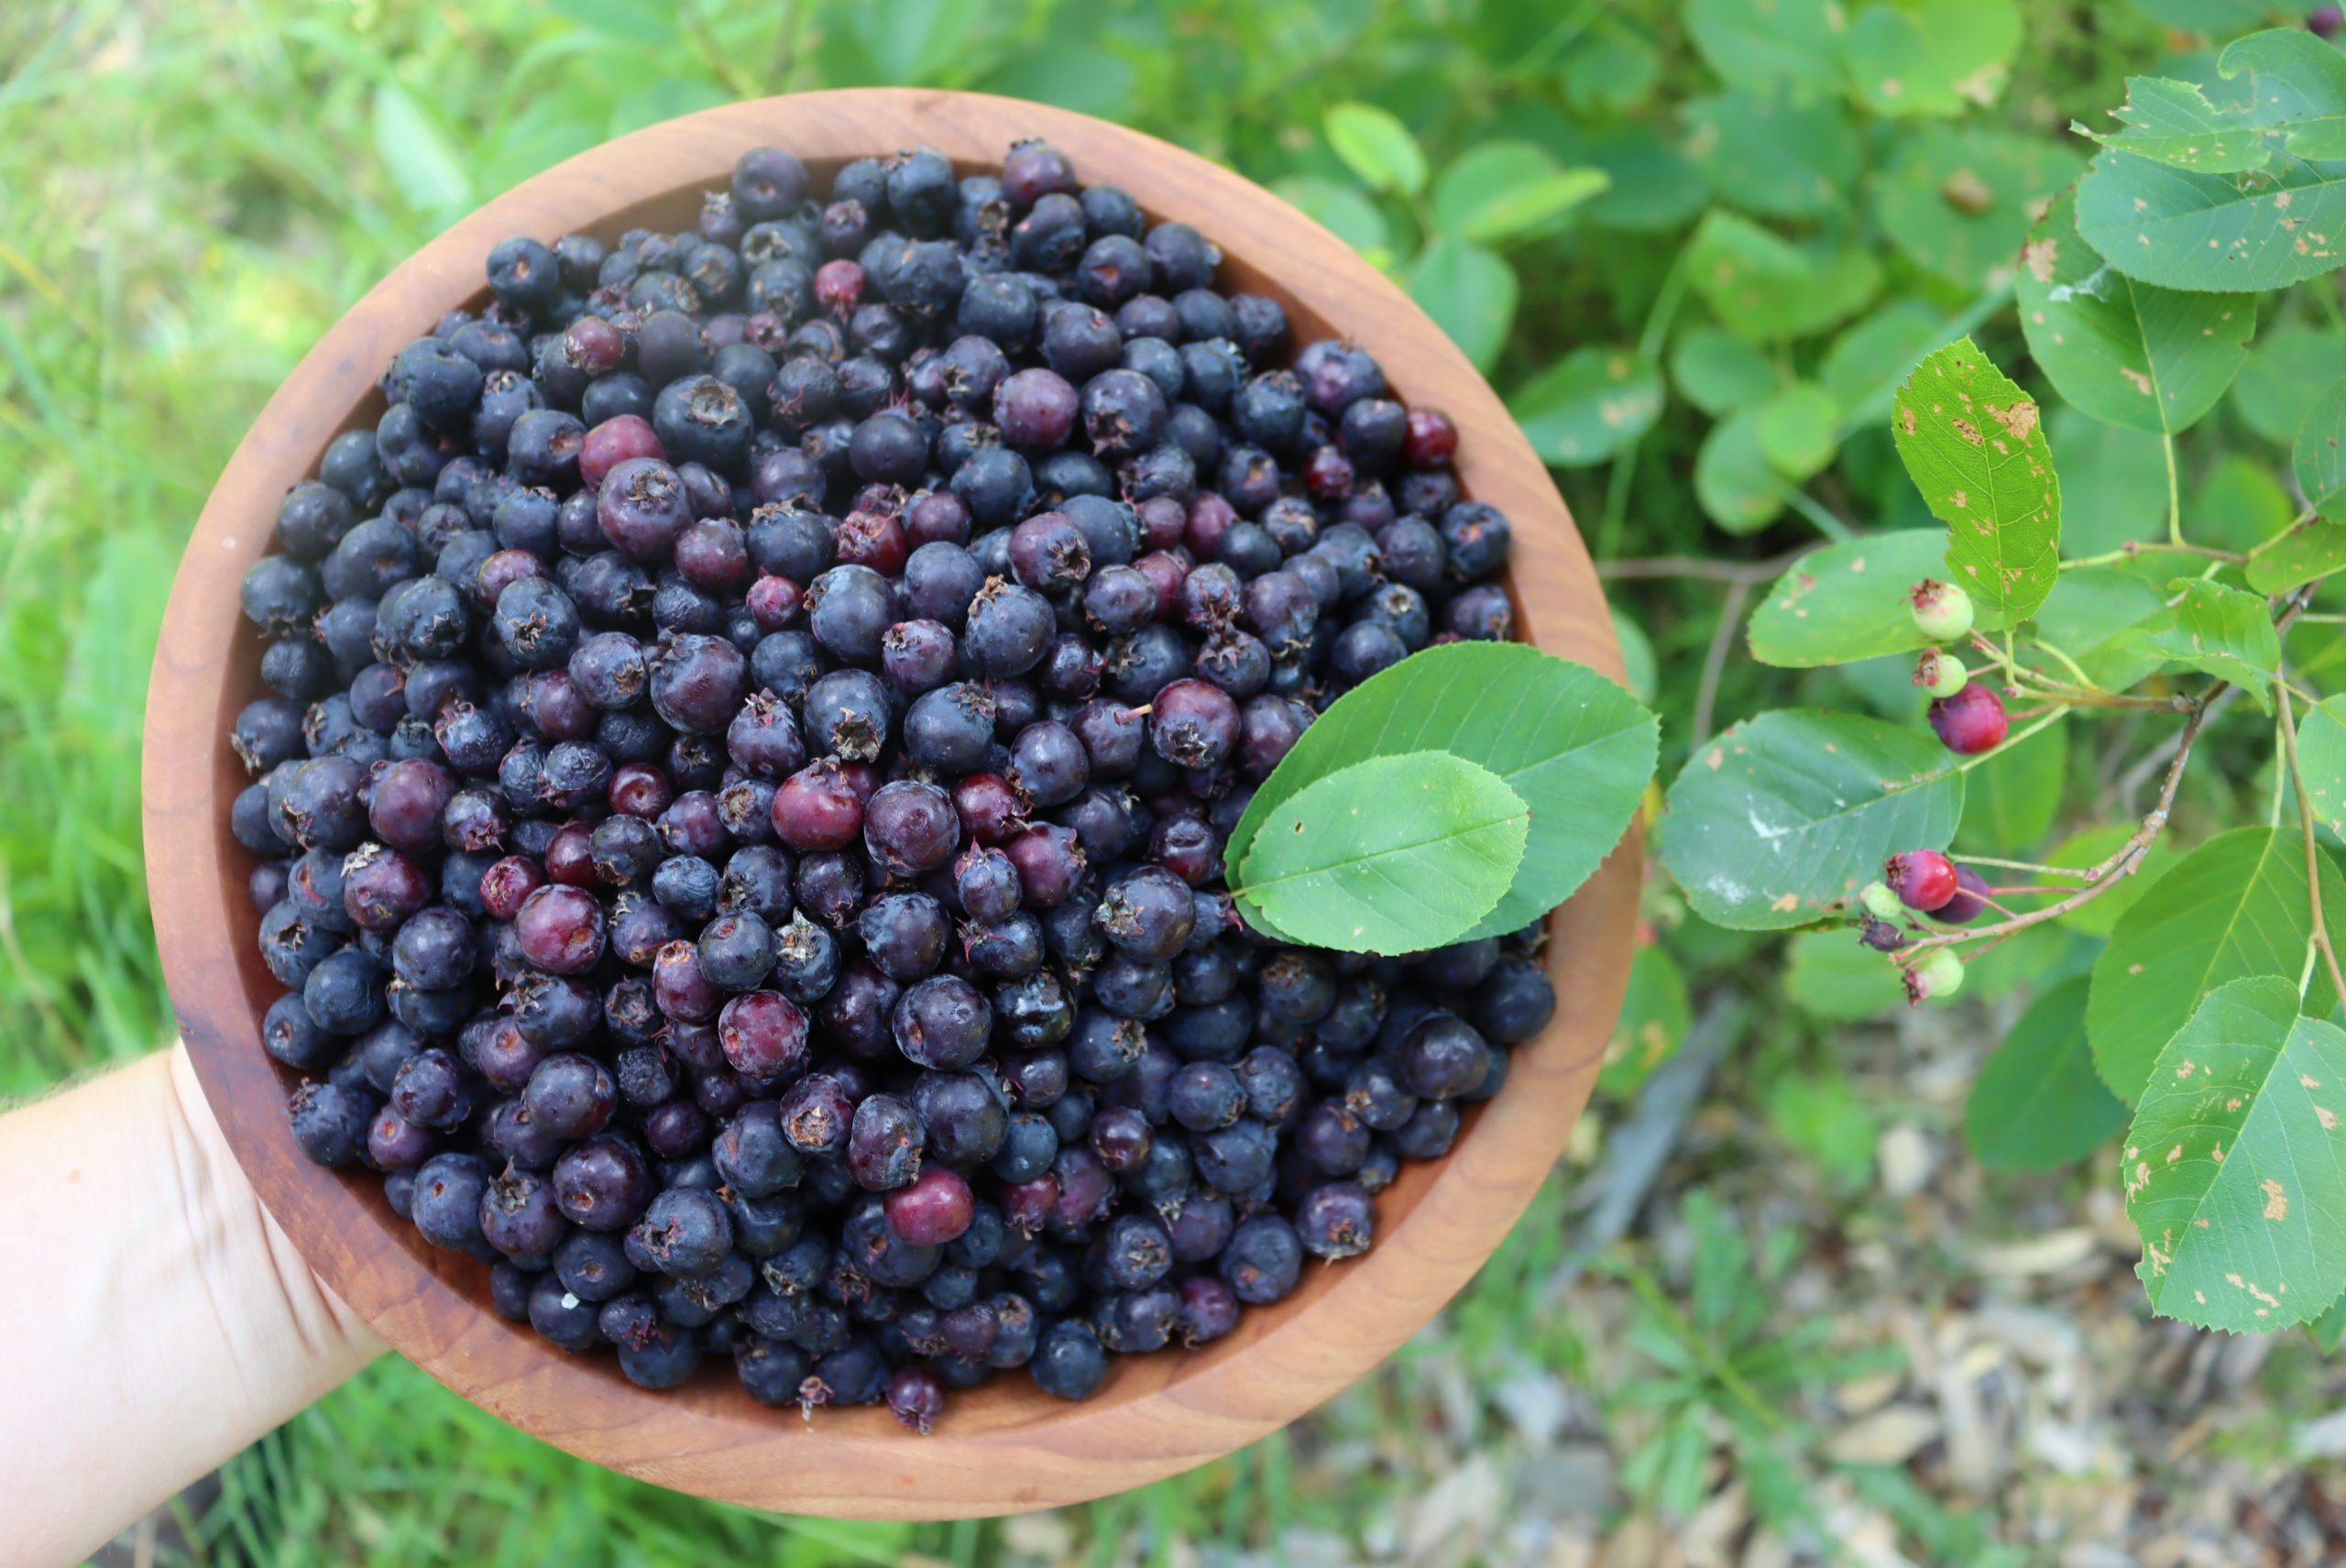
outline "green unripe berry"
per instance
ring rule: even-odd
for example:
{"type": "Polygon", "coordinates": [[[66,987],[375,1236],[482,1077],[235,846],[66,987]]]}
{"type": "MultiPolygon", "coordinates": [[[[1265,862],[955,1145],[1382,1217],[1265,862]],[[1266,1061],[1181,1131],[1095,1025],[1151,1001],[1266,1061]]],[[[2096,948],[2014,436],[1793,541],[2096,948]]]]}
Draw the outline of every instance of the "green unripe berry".
{"type": "Polygon", "coordinates": [[[1859,903],[1866,911],[1878,919],[1893,922],[1901,920],[1906,913],[1906,907],[1897,893],[1883,881],[1878,880],[1866,885],[1858,894],[1859,903]]]}
{"type": "Polygon", "coordinates": [[[1927,578],[1916,584],[1910,592],[1910,603],[1915,626],[1924,636],[1940,642],[1956,641],[1968,635],[1974,623],[1974,609],[1968,595],[1956,585],[1927,578]]]}
{"type": "Polygon", "coordinates": [[[1912,682],[1934,699],[1952,697],[1967,685],[1968,672],[1958,657],[1936,648],[1924,650],[1918,660],[1912,682]]]}
{"type": "Polygon", "coordinates": [[[1910,1004],[1918,1005],[1926,999],[1949,997],[1960,990],[1965,979],[1965,964],[1952,950],[1942,948],[1935,949],[1904,970],[1904,981],[1910,1004]]]}

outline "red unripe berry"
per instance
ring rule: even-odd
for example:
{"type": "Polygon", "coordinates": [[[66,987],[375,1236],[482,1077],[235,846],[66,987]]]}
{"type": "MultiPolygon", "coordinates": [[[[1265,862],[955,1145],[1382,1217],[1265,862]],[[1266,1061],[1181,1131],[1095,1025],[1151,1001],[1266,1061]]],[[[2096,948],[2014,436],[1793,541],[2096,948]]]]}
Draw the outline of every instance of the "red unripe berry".
{"type": "Polygon", "coordinates": [[[751,584],[746,597],[747,607],[761,630],[770,632],[784,628],[799,609],[803,598],[803,590],[800,585],[789,578],[766,575],[751,584]]]}
{"type": "Polygon", "coordinates": [[[593,894],[578,887],[551,884],[536,889],[524,899],[516,914],[515,926],[522,953],[537,967],[554,974],[577,974],[591,969],[602,958],[605,943],[605,925],[602,908],[593,894]]]}
{"type": "Polygon", "coordinates": [[[992,773],[973,773],[965,775],[953,785],[954,803],[965,831],[974,842],[990,845],[1002,843],[1021,821],[1022,814],[1016,794],[1005,781],[992,773]]]}
{"type": "Polygon", "coordinates": [[[972,1222],[974,1199],[966,1179],[941,1165],[926,1168],[910,1185],[889,1192],[883,1201],[889,1224],[900,1238],[915,1246],[940,1246],[959,1237],[972,1222]]]}
{"type": "Polygon", "coordinates": [[[2001,698],[1990,685],[1973,681],[1952,696],[1932,702],[1928,720],[1940,740],[1952,751],[1961,755],[1976,755],[1991,750],[2005,740],[2009,725],[2001,698]]]}
{"type": "Polygon", "coordinates": [[[1412,408],[1408,412],[1404,455],[1410,466],[1421,469],[1437,466],[1447,462],[1455,451],[1458,442],[1457,429],[1446,414],[1429,408],[1412,408]]]}
{"type": "Polygon", "coordinates": [[[1969,866],[1957,868],[1958,890],[1948,901],[1932,913],[1935,920],[1948,924],[1966,924],[1976,918],[1988,907],[1989,883],[1969,866]]]}
{"type": "Polygon", "coordinates": [[[554,883],[577,887],[594,887],[598,881],[593,863],[590,823],[569,822],[557,831],[543,858],[547,876],[554,883]]]}
{"type": "Polygon", "coordinates": [[[813,281],[814,292],[817,302],[837,314],[844,316],[851,313],[860,302],[865,288],[865,271],[860,264],[850,259],[838,258],[825,263],[817,269],[813,281]]]}
{"type": "Polygon", "coordinates": [[[674,802],[674,790],[665,773],[651,763],[629,762],[615,770],[608,791],[608,802],[615,812],[649,820],[656,818],[674,802]]]}
{"type": "Polygon", "coordinates": [[[649,422],[638,414],[621,414],[599,423],[586,433],[579,449],[579,467],[581,478],[588,489],[598,489],[609,470],[622,461],[636,457],[663,458],[665,447],[649,422]]]}
{"type": "Polygon", "coordinates": [[[483,874],[478,890],[485,909],[495,920],[512,920],[530,895],[545,884],[544,874],[536,862],[521,856],[507,856],[493,863],[483,874]]]}
{"type": "Polygon", "coordinates": [[[1943,852],[1925,849],[1893,854],[1885,861],[1884,879],[1908,907],[1925,913],[1938,910],[1956,895],[1960,884],[1956,866],[1943,852]]]}
{"type": "Polygon", "coordinates": [[[837,851],[857,841],[862,828],[862,798],[838,763],[826,760],[813,764],[784,780],[774,795],[770,816],[776,834],[791,848],[803,851],[837,851]]]}

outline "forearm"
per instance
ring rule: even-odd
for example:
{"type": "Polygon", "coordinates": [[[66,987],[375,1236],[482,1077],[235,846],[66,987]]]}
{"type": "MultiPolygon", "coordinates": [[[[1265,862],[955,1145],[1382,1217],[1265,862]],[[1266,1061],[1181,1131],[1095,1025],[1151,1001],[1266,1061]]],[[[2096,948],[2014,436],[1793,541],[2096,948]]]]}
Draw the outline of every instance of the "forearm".
{"type": "Polygon", "coordinates": [[[315,1277],[255,1196],[214,1123],[180,1045],[98,1080],[0,1117],[0,1181],[17,1270],[16,1288],[0,1292],[0,1565],[30,1568],[74,1563],[148,1508],[340,1384],[382,1348],[315,1277]]]}

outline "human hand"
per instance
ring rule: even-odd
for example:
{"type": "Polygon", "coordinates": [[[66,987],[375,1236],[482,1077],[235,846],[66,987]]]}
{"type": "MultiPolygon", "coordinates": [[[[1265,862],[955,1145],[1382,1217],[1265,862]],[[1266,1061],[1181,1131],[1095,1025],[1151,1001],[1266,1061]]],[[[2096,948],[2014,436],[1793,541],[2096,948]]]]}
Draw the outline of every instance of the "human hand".
{"type": "Polygon", "coordinates": [[[385,1347],[312,1273],[256,1196],[215,1123],[181,1044],[0,1117],[0,1194],[5,1194],[17,1285],[0,1294],[0,1566],[27,1568],[77,1563],[136,1518],[340,1384],[385,1347]]]}

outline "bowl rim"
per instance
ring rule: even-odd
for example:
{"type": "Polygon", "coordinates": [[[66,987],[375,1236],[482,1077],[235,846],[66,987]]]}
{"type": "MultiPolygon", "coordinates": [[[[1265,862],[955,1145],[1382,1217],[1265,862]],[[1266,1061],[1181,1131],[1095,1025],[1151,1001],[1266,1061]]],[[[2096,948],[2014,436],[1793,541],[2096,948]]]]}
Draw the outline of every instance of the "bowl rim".
{"type": "Polygon", "coordinates": [[[1121,184],[1152,217],[1189,220],[1225,249],[1224,287],[1253,286],[1344,331],[1385,366],[1400,396],[1445,410],[1462,433],[1456,467],[1466,493],[1507,511],[1520,543],[1508,580],[1527,641],[1622,679],[1620,651],[1589,555],[1546,468],[1488,385],[1423,310],[1349,247],[1262,187],[1172,143],[1076,112],[988,94],[908,88],[850,88],[746,101],[659,124],[587,150],[489,201],[402,262],[333,325],[270,397],[211,491],[175,577],[153,668],[141,762],[148,885],[166,980],[199,1081],[258,1196],[322,1279],[393,1346],[453,1390],[532,1435],[619,1472],[707,1498],[787,1512],[908,1520],[987,1516],[1084,1501],[1195,1467],[1284,1426],[1363,1376],[1432,1317],[1505,1238],[1554,1163],[1589,1096],[1627,981],[1641,861],[1638,825],[1551,923],[1546,959],[1560,1002],[1548,1030],[1514,1048],[1508,1083],[1440,1161],[1412,1163],[1381,1198],[1378,1245],[1340,1267],[1316,1267],[1286,1302],[1247,1311],[1236,1333],[1199,1350],[1124,1359],[1092,1400],[1065,1405],[1003,1378],[958,1400],[934,1435],[915,1441],[879,1409],[826,1410],[810,1423],[753,1403],[718,1371],[658,1396],[628,1384],[604,1356],[574,1357],[487,1310],[486,1271],[466,1257],[433,1253],[389,1213],[377,1181],[309,1165],[286,1129],[278,1069],[258,1047],[258,998],[278,992],[249,941],[248,856],[226,830],[241,774],[222,737],[254,689],[255,641],[242,637],[236,586],[268,543],[276,496],[312,473],[327,440],[365,422],[380,365],[444,312],[482,292],[481,258],[506,236],[597,229],[723,181],[741,149],[779,144],[817,168],[897,147],[935,146],[963,170],[995,161],[1013,137],[1041,137],[1067,150],[1085,178],[1121,184]]]}

